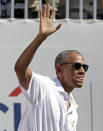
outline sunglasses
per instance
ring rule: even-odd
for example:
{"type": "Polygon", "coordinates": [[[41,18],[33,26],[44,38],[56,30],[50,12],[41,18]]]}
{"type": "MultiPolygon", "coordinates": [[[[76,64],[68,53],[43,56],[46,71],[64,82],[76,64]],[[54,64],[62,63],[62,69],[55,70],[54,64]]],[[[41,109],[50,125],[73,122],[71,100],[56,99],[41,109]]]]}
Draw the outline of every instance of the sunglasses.
{"type": "Polygon", "coordinates": [[[72,67],[76,70],[80,70],[82,66],[85,72],[87,72],[89,67],[90,66],[86,64],[76,63],[72,63],[66,62],[59,65],[72,64],[72,67]]]}

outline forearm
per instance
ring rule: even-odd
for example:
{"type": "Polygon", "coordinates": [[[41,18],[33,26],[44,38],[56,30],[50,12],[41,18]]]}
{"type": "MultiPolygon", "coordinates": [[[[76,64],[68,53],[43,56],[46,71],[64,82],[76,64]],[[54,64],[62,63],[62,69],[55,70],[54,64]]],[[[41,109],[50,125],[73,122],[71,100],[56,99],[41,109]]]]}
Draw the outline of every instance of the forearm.
{"type": "Polygon", "coordinates": [[[51,15],[50,14],[50,5],[45,5],[43,13],[41,9],[40,11],[40,22],[39,33],[35,39],[33,41],[24,51],[17,61],[15,65],[15,71],[22,73],[24,73],[26,70],[32,59],[35,54],[36,51],[40,45],[47,37],[55,32],[59,29],[60,29],[61,25],[60,23],[57,27],[54,27],[53,24],[53,20],[55,13],[55,9],[53,9],[51,15]]]}
{"type": "Polygon", "coordinates": [[[33,56],[34,56],[36,51],[41,44],[47,37],[44,35],[39,33],[29,46],[26,48],[17,61],[15,65],[15,70],[19,70],[23,72],[25,72],[25,71],[28,67],[32,60],[33,56]]]}

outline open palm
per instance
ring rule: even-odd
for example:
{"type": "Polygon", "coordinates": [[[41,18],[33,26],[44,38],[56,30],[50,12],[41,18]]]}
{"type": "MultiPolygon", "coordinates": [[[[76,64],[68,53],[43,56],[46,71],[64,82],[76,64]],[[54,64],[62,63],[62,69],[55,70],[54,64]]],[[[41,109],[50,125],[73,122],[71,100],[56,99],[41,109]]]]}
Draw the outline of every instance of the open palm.
{"type": "Polygon", "coordinates": [[[43,34],[47,36],[55,32],[59,29],[60,29],[61,25],[60,23],[57,27],[54,27],[53,24],[53,20],[55,13],[55,9],[53,9],[51,15],[50,14],[50,5],[49,4],[44,6],[44,10],[42,10],[44,11],[40,10],[40,33],[43,34]]]}

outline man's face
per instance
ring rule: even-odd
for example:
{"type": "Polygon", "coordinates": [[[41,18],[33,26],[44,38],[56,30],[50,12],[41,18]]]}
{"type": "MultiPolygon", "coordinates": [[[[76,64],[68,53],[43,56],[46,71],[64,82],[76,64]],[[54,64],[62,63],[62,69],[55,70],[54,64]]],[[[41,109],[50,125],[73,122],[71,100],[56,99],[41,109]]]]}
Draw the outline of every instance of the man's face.
{"type": "Polygon", "coordinates": [[[78,88],[82,87],[85,74],[85,72],[82,66],[81,66],[80,70],[79,68],[78,70],[73,67],[73,62],[74,63],[79,63],[83,65],[84,63],[85,65],[85,62],[83,56],[82,56],[78,54],[73,54],[69,55],[70,60],[69,58],[69,60],[65,60],[67,61],[65,62],[72,63],[72,64],[64,64],[60,65],[60,72],[58,74],[60,81],[63,86],[65,90],[65,91],[69,92],[73,90],[74,88],[78,88]]]}

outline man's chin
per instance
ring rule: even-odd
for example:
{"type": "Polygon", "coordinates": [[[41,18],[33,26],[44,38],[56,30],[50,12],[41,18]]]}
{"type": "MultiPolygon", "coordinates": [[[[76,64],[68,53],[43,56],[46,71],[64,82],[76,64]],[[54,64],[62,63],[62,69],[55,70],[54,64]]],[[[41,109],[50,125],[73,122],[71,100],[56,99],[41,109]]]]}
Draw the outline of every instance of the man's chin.
{"type": "Polygon", "coordinates": [[[76,88],[82,88],[83,84],[79,83],[77,85],[76,83],[76,88]]]}

